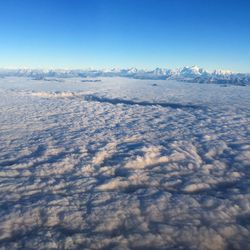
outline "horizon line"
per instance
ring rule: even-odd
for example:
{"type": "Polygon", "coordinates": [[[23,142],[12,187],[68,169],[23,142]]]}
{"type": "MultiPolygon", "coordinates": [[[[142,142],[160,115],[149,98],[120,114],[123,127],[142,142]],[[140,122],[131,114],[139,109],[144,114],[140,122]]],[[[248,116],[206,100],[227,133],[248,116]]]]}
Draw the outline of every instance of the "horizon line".
{"type": "Polygon", "coordinates": [[[59,71],[63,70],[68,71],[72,71],[81,70],[85,71],[98,70],[102,71],[107,70],[120,70],[127,69],[125,70],[134,69],[148,71],[152,71],[157,69],[161,69],[172,70],[174,71],[186,68],[193,68],[198,67],[196,68],[204,70],[209,73],[217,71],[227,71],[234,74],[250,74],[250,72],[245,72],[232,70],[220,68],[209,70],[207,68],[198,66],[199,65],[194,65],[190,66],[186,65],[185,66],[175,67],[176,68],[166,67],[160,67],[160,66],[152,68],[134,67],[135,66],[127,67],[91,67],[93,66],[85,67],[78,67],[80,68],[74,67],[75,68],[67,67],[30,67],[26,66],[22,67],[0,67],[0,70],[38,70],[55,71],[59,71]]]}

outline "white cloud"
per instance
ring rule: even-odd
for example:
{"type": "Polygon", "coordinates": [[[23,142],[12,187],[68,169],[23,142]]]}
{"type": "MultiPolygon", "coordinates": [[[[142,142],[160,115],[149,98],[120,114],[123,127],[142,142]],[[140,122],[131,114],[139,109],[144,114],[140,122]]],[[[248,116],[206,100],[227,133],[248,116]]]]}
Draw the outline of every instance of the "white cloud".
{"type": "Polygon", "coordinates": [[[0,243],[0,249],[47,249],[51,248],[70,249],[136,249],[140,248],[161,249],[171,248],[196,249],[246,249],[249,244],[249,222],[250,206],[249,183],[249,110],[250,104],[249,87],[234,87],[222,88],[218,86],[187,84],[173,82],[157,81],[157,88],[151,88],[155,81],[146,81],[116,78],[106,78],[97,84],[81,82],[80,79],[65,79],[61,82],[35,81],[25,78],[2,78],[0,82],[0,243]],[[184,105],[154,105],[154,103],[175,103],[184,105]],[[193,104],[199,108],[187,108],[189,104],[193,104]],[[88,101],[87,94],[96,97],[88,101]]]}

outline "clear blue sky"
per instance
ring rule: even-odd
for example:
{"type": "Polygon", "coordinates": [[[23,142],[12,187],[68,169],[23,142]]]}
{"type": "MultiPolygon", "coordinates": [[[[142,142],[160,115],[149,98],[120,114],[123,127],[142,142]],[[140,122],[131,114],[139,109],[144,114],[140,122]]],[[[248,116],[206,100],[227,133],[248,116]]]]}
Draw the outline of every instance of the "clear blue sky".
{"type": "Polygon", "coordinates": [[[145,0],[0,0],[0,67],[65,68],[81,68],[92,67],[97,68],[108,67],[133,67],[144,68],[165,67],[172,68],[195,64],[209,69],[222,68],[245,72],[250,72],[250,0],[243,0],[145,0]]]}

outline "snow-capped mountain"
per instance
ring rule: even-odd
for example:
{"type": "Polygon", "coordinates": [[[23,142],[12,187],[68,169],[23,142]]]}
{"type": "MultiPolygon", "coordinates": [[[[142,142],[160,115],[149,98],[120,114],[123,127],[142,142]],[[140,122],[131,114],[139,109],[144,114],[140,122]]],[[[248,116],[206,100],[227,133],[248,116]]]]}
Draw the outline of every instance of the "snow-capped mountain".
{"type": "Polygon", "coordinates": [[[210,72],[204,69],[197,66],[193,66],[189,67],[184,67],[173,70],[164,68],[157,68],[153,70],[144,70],[135,68],[121,69],[116,68],[110,69],[98,70],[94,69],[78,70],[48,70],[26,69],[18,69],[12,70],[4,69],[0,69],[0,77],[16,76],[25,77],[31,77],[37,80],[49,77],[67,78],[74,77],[112,77],[116,76],[123,77],[128,77],[138,79],[147,79],[164,80],[168,79],[188,82],[205,83],[225,84],[246,85],[250,84],[250,74],[234,73],[230,71],[226,70],[217,70],[210,72]]]}
{"type": "Polygon", "coordinates": [[[178,70],[177,69],[177,73],[179,76],[188,77],[192,77],[204,75],[207,75],[208,73],[207,71],[203,69],[198,67],[199,66],[193,66],[191,67],[184,67],[178,70]]]}

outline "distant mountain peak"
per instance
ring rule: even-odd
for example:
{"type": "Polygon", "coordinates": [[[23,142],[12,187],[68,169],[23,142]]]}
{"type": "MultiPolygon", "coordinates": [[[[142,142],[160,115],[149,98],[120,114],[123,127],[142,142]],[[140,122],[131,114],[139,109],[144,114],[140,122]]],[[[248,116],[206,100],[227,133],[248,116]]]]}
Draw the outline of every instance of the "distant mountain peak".
{"type": "Polygon", "coordinates": [[[113,77],[117,76],[122,77],[128,77],[138,79],[147,79],[164,80],[168,79],[188,82],[207,83],[225,84],[229,84],[242,85],[250,84],[250,75],[248,74],[233,73],[232,71],[226,70],[214,70],[212,73],[196,65],[191,66],[186,66],[175,70],[164,68],[157,68],[153,70],[140,70],[134,67],[123,69],[116,68],[99,70],[94,69],[76,70],[52,70],[30,69],[15,69],[11,70],[5,69],[0,69],[0,77],[18,76],[27,77],[31,77],[34,79],[41,80],[48,77],[57,77],[61,78],[76,77],[113,77]]]}

